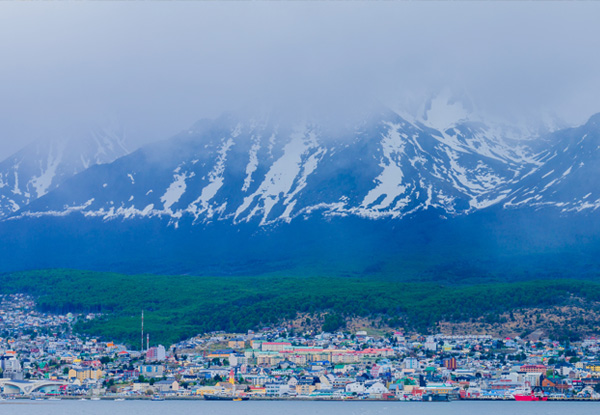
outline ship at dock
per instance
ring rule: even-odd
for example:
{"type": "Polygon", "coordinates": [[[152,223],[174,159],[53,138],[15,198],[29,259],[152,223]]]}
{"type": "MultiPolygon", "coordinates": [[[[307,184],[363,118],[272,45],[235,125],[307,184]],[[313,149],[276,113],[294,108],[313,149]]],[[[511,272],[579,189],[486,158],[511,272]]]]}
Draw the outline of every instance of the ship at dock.
{"type": "Polygon", "coordinates": [[[224,401],[244,401],[249,400],[248,396],[237,394],[235,394],[235,374],[233,368],[230,372],[228,382],[233,386],[231,394],[207,394],[203,395],[205,400],[224,401]]]}
{"type": "Polygon", "coordinates": [[[541,388],[537,387],[532,389],[521,391],[517,391],[513,396],[516,401],[547,401],[548,397],[541,388]]]}
{"type": "Polygon", "coordinates": [[[244,401],[249,400],[249,397],[245,396],[227,395],[205,394],[204,397],[205,400],[226,401],[244,401]]]}

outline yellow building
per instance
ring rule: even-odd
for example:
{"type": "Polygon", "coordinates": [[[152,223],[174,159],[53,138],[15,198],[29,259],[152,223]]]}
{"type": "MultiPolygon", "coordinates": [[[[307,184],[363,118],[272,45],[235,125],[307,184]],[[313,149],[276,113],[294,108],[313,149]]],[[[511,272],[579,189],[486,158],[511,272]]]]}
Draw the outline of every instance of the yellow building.
{"type": "Polygon", "coordinates": [[[256,364],[260,366],[261,365],[276,365],[282,361],[284,360],[284,356],[283,356],[278,353],[272,352],[264,352],[266,353],[261,353],[256,355],[256,364]]]}
{"type": "Polygon", "coordinates": [[[333,353],[331,357],[331,361],[335,364],[340,363],[355,363],[359,361],[360,359],[358,354],[356,353],[347,352],[344,352],[340,353],[333,353]]]}
{"type": "Polygon", "coordinates": [[[209,359],[215,359],[213,358],[223,359],[227,359],[233,351],[232,350],[228,350],[224,349],[226,350],[216,350],[208,353],[206,357],[209,359]]]}
{"type": "Polygon", "coordinates": [[[296,391],[297,395],[307,396],[309,395],[316,390],[316,385],[302,382],[299,382],[296,386],[296,391]]]}
{"type": "Polygon", "coordinates": [[[249,389],[250,389],[249,394],[253,395],[264,396],[266,395],[266,388],[262,386],[250,386],[249,389]]]}
{"type": "Polygon", "coordinates": [[[292,344],[288,342],[262,342],[261,347],[262,351],[277,351],[291,350],[292,348],[292,344]]]}
{"type": "Polygon", "coordinates": [[[234,349],[244,349],[245,347],[245,342],[243,339],[235,338],[228,341],[228,347],[234,349]]]}
{"type": "Polygon", "coordinates": [[[591,363],[586,366],[586,369],[593,372],[600,372],[600,362],[593,362],[595,363],[591,363]]]}
{"type": "Polygon", "coordinates": [[[77,378],[79,381],[83,381],[87,379],[92,379],[97,380],[103,377],[104,375],[103,371],[99,369],[87,368],[73,368],[69,369],[68,378],[71,379],[77,378]]]}
{"type": "Polygon", "coordinates": [[[427,384],[429,385],[425,387],[425,391],[428,393],[437,394],[448,394],[457,392],[458,388],[454,385],[440,384],[427,384]]]}
{"type": "Polygon", "coordinates": [[[308,360],[306,355],[302,354],[296,354],[288,356],[288,360],[293,363],[299,365],[303,365],[307,364],[308,360]]]}
{"type": "Polygon", "coordinates": [[[214,386],[202,386],[198,387],[193,390],[193,393],[197,395],[202,395],[209,394],[207,395],[221,394],[225,394],[225,389],[221,386],[216,385],[214,386]]]}

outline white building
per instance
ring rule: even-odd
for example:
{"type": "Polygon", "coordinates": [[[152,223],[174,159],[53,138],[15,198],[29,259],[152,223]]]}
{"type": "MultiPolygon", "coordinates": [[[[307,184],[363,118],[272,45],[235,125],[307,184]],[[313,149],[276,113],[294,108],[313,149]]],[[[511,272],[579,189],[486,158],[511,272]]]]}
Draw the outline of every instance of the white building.
{"type": "Polygon", "coordinates": [[[365,393],[366,389],[364,385],[364,384],[358,382],[354,382],[346,385],[345,389],[347,393],[354,393],[361,394],[365,393]]]}
{"type": "Polygon", "coordinates": [[[265,392],[266,396],[280,397],[286,395],[290,393],[290,386],[283,382],[269,382],[264,385],[265,387],[265,392]]]}
{"type": "Polygon", "coordinates": [[[404,359],[403,364],[404,369],[418,369],[419,367],[419,360],[413,357],[408,357],[404,359]]]}
{"type": "Polygon", "coordinates": [[[379,396],[385,393],[386,393],[390,392],[388,390],[383,383],[379,382],[376,382],[372,384],[366,389],[366,393],[373,396],[379,396]]]}
{"type": "Polygon", "coordinates": [[[2,359],[1,362],[2,362],[1,366],[3,370],[3,377],[12,379],[13,380],[23,380],[23,375],[21,365],[18,359],[14,358],[7,359],[2,359]]]}
{"type": "Polygon", "coordinates": [[[436,351],[437,347],[437,342],[436,342],[434,337],[432,336],[427,337],[425,344],[424,345],[424,346],[426,350],[436,351]]]}
{"type": "Polygon", "coordinates": [[[159,345],[156,347],[152,347],[147,351],[146,355],[146,359],[149,361],[165,361],[166,359],[166,350],[164,346],[163,345],[159,345]]]}

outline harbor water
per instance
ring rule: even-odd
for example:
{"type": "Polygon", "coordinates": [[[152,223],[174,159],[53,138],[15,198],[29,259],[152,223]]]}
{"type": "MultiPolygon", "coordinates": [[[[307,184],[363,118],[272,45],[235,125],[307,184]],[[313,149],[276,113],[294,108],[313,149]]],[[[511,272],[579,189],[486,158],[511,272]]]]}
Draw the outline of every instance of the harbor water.
{"type": "Polygon", "coordinates": [[[0,414],[31,415],[106,415],[130,415],[134,414],[155,415],[186,414],[217,415],[346,415],[470,415],[595,415],[600,413],[600,402],[526,402],[504,401],[462,401],[429,403],[417,402],[406,402],[316,401],[248,401],[242,402],[224,401],[161,401],[157,402],[140,400],[118,401],[83,401],[75,400],[45,401],[14,400],[0,402],[0,414]]]}

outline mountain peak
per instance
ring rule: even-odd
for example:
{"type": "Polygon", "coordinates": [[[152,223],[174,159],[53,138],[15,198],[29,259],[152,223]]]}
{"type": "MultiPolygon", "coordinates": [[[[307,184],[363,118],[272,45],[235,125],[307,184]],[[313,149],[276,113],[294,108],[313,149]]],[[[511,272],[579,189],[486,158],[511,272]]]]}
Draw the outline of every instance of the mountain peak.
{"type": "Polygon", "coordinates": [[[425,125],[443,131],[463,121],[468,120],[472,117],[473,113],[472,105],[467,96],[453,93],[449,89],[445,89],[435,95],[427,101],[422,112],[422,120],[425,125]]]}
{"type": "Polygon", "coordinates": [[[600,113],[596,113],[589,118],[586,124],[586,126],[588,126],[596,128],[600,127],[600,113]]]}

